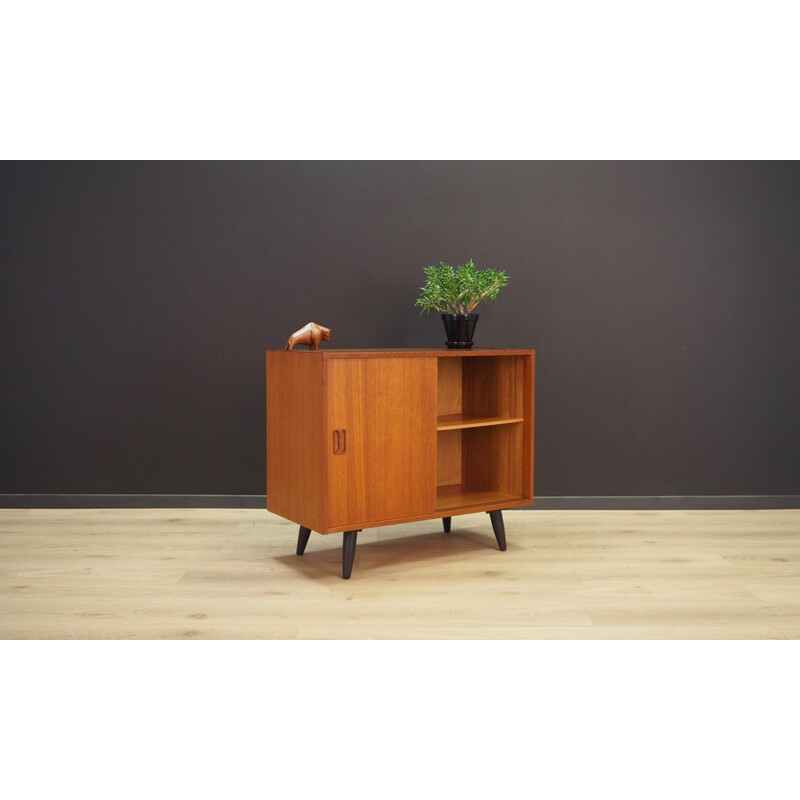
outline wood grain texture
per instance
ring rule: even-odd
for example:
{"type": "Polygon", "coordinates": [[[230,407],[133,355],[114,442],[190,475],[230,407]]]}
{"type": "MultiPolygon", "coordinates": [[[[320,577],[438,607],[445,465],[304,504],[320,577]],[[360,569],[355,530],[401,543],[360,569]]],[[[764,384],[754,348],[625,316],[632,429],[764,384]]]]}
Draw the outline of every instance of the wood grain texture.
{"type": "Polygon", "coordinates": [[[523,425],[519,424],[465,429],[462,433],[462,483],[465,490],[474,491],[491,490],[515,499],[526,499],[523,487],[523,425]]]}
{"type": "Polygon", "coordinates": [[[316,351],[301,350],[296,352],[313,357],[317,356],[332,359],[361,358],[365,356],[376,358],[416,358],[424,356],[435,356],[439,358],[468,358],[492,355],[496,356],[507,355],[529,355],[532,350],[520,349],[494,348],[473,348],[469,350],[454,350],[446,348],[396,349],[327,349],[316,351]]]}
{"type": "MultiPolygon", "coordinates": [[[[455,513],[460,500],[464,507],[488,510],[502,507],[496,504],[506,501],[509,507],[522,504],[519,500],[533,501],[533,352],[529,351],[522,355],[475,358],[461,363],[461,411],[439,416],[437,424],[439,431],[439,455],[437,504],[440,510],[455,513]],[[458,453],[461,459],[460,468],[453,465],[458,453]],[[457,430],[458,439],[444,431],[457,430]]],[[[454,380],[447,379],[447,391],[458,391],[454,380]]],[[[440,394],[443,388],[442,367],[440,363],[440,394]]]]}
{"type": "Polygon", "coordinates": [[[452,485],[441,485],[437,487],[437,509],[448,514],[473,513],[478,510],[482,511],[499,510],[525,504],[525,500],[512,492],[489,487],[474,487],[464,483],[452,485]]]}
{"type": "Polygon", "coordinates": [[[499,553],[486,513],[452,518],[452,533],[443,533],[440,519],[360,532],[353,578],[341,581],[341,537],[312,537],[303,557],[295,556],[297,526],[263,510],[227,509],[4,509],[0,511],[0,638],[9,639],[800,639],[800,510],[734,511],[514,511],[503,514],[509,551],[499,553]]]}
{"type": "Polygon", "coordinates": [[[535,439],[535,391],[536,351],[532,351],[524,357],[522,381],[522,412],[523,416],[522,453],[523,470],[522,475],[522,488],[523,494],[532,504],[534,500],[534,461],[535,439]]]}
{"type": "Polygon", "coordinates": [[[324,450],[323,437],[324,397],[323,362],[318,358],[297,358],[297,352],[281,351],[267,351],[266,417],[267,509],[305,527],[317,529],[324,524],[324,450]]]}
{"type": "Polygon", "coordinates": [[[437,438],[437,487],[457,485],[462,484],[462,435],[460,430],[438,431],[437,438]]]}
{"type": "Polygon", "coordinates": [[[331,362],[327,367],[326,380],[328,405],[326,430],[346,429],[347,450],[344,455],[326,455],[327,471],[327,488],[324,531],[332,528],[361,529],[384,519],[435,513],[436,449],[436,359],[432,357],[419,358],[345,359],[331,362]]]}
{"type": "Polygon", "coordinates": [[[268,409],[268,441],[281,455],[268,456],[269,510],[323,534],[431,518],[443,509],[452,515],[524,505],[532,501],[532,443],[522,438],[533,433],[532,406],[532,351],[508,350],[456,353],[446,350],[422,350],[268,351],[268,365],[274,376],[268,409]],[[312,510],[305,509],[301,500],[321,488],[321,496],[314,495],[312,510]],[[313,464],[308,475],[297,465],[313,464]],[[463,509],[453,502],[458,496],[464,500],[463,509]],[[293,402],[296,397],[304,398],[301,409],[293,402]]]}
{"type": "Polygon", "coordinates": [[[462,360],[457,358],[437,358],[437,414],[439,418],[462,413],[462,360]]]}
{"type": "Polygon", "coordinates": [[[529,351],[525,356],[501,356],[478,358],[473,358],[463,363],[463,414],[475,416],[498,416],[512,418],[521,418],[523,413],[523,385],[525,360],[531,356],[529,351]]]}
{"type": "Polygon", "coordinates": [[[437,431],[450,430],[477,427],[485,427],[489,426],[514,423],[523,421],[523,417],[487,416],[481,416],[461,414],[450,414],[439,416],[437,420],[437,431]]]}
{"type": "MultiPolygon", "coordinates": [[[[437,358],[437,431],[439,427],[439,421],[462,413],[462,360],[457,358],[437,358]]],[[[457,485],[461,483],[461,462],[462,458],[461,435],[459,431],[438,432],[437,439],[437,472],[436,481],[437,487],[444,486],[457,485]]]]}

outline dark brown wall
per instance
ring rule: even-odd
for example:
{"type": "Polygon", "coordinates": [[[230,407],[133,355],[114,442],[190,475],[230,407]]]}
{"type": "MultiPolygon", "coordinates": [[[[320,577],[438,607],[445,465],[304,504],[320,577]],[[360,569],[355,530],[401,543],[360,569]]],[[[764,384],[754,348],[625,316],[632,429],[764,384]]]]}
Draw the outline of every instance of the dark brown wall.
{"type": "Polygon", "coordinates": [[[468,259],[509,272],[510,284],[496,305],[482,310],[475,337],[480,345],[535,347],[538,352],[536,490],[539,495],[800,494],[800,167],[794,163],[609,163],[461,162],[93,163],[6,163],[0,166],[0,371],[0,493],[260,493],[264,491],[264,349],[281,346],[290,332],[311,319],[333,328],[333,347],[438,346],[444,343],[440,320],[419,317],[413,306],[425,264],[468,259]]]}

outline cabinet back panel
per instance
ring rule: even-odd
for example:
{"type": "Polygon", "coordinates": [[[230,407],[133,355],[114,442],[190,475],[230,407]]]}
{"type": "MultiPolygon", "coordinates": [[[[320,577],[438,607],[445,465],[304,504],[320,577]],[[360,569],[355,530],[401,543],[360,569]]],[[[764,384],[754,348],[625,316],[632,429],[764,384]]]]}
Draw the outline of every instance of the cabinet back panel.
{"type": "Polygon", "coordinates": [[[448,430],[439,432],[437,436],[437,486],[454,485],[461,484],[462,480],[462,430],[448,430]]]}
{"type": "Polygon", "coordinates": [[[500,356],[496,357],[474,357],[463,360],[463,413],[473,415],[518,417],[522,415],[524,356],[500,356]]]}
{"type": "Polygon", "coordinates": [[[517,424],[480,428],[467,429],[463,431],[462,450],[462,482],[465,489],[471,491],[490,490],[516,497],[523,497],[523,424],[517,424]]]}

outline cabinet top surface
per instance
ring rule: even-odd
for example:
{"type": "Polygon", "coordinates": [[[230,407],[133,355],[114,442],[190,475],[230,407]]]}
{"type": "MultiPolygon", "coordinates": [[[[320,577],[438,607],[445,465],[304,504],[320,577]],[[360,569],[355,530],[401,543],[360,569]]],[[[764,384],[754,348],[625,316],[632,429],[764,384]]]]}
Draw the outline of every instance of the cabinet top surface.
{"type": "Polygon", "coordinates": [[[436,348],[420,349],[407,348],[401,349],[328,349],[312,350],[304,348],[290,351],[275,349],[266,351],[276,353],[280,352],[295,355],[337,358],[380,357],[421,357],[425,356],[450,357],[509,356],[533,355],[534,350],[526,349],[485,348],[459,349],[436,348]]]}

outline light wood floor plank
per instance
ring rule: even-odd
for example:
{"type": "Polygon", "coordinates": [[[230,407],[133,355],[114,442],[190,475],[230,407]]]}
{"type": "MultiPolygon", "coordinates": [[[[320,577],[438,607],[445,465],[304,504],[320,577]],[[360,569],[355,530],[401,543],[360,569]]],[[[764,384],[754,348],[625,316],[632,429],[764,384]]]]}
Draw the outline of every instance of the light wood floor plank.
{"type": "Polygon", "coordinates": [[[44,510],[0,509],[0,638],[11,639],[359,639],[800,639],[800,510],[696,511],[512,511],[505,513],[508,552],[499,552],[485,513],[453,518],[452,534],[445,535],[438,520],[362,531],[351,581],[341,580],[341,535],[312,536],[304,557],[294,555],[297,527],[265,511],[246,509],[96,509],[44,510]]]}

